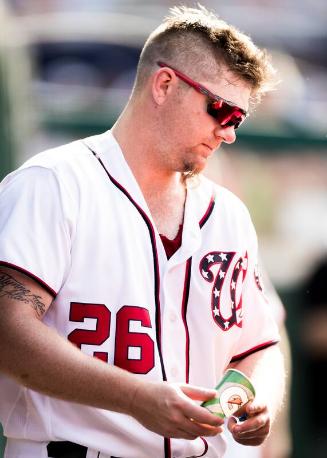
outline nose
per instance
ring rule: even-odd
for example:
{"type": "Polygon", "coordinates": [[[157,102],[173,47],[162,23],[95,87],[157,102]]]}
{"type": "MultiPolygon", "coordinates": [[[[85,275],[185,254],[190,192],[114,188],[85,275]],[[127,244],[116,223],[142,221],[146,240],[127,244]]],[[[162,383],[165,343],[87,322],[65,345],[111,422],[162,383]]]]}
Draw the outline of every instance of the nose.
{"type": "Polygon", "coordinates": [[[222,138],[224,143],[230,144],[234,143],[236,139],[236,135],[235,130],[233,126],[221,127],[220,125],[216,125],[214,133],[216,137],[218,137],[222,138]]]}

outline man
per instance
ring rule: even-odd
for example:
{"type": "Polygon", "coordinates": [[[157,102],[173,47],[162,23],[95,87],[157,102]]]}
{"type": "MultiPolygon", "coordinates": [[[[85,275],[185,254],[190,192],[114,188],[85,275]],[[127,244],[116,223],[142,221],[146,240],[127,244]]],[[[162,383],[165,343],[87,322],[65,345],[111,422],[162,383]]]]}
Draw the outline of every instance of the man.
{"type": "Polygon", "coordinates": [[[256,281],[255,270],[257,245],[255,233],[247,211],[237,198],[200,176],[208,157],[222,144],[235,142],[235,130],[247,116],[250,100],[258,96],[270,78],[271,69],[264,54],[246,37],[204,9],[175,8],[167,19],[150,35],[143,50],[131,99],[111,131],[37,155],[3,181],[0,200],[1,262],[0,296],[1,388],[0,418],[7,438],[6,457],[120,457],[124,458],[222,456],[225,448],[221,420],[201,406],[200,402],[214,397],[214,387],[227,367],[235,367],[251,377],[257,392],[256,400],[246,408],[248,418],[240,425],[232,418],[228,424],[235,440],[245,445],[260,445],[267,436],[281,401],[283,380],[283,365],[278,346],[278,331],[256,281]]]}

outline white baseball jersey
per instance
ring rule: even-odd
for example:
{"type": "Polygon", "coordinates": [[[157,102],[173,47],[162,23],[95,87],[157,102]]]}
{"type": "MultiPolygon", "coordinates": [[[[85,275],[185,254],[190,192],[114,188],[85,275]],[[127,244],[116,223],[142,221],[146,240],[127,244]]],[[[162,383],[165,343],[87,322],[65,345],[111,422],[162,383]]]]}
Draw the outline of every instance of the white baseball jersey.
{"type": "MultiPolygon", "coordinates": [[[[85,353],[101,359],[107,364],[114,364],[149,380],[167,380],[171,382],[186,382],[211,388],[215,386],[229,363],[278,341],[278,331],[263,295],[257,286],[254,275],[257,247],[256,236],[247,209],[232,193],[202,177],[192,181],[188,185],[181,247],[169,260],[141,191],[111,131],[41,153],[29,160],[19,169],[5,178],[0,189],[0,264],[14,268],[34,278],[53,295],[53,302],[43,321],[75,344],[85,353]]],[[[223,436],[186,440],[166,439],[149,431],[129,416],[54,399],[20,386],[7,377],[0,375],[0,418],[6,436],[47,442],[66,440],[84,445],[105,454],[127,458],[183,458],[193,456],[222,457],[225,447],[223,436]]]]}

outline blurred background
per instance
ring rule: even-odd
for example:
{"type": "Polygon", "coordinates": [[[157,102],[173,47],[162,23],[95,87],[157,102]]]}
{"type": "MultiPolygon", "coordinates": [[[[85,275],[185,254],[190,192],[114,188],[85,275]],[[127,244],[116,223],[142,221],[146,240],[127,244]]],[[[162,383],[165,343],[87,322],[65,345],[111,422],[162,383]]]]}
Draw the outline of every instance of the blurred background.
{"type": "MultiPolygon", "coordinates": [[[[325,416],[327,397],[323,381],[327,358],[327,261],[327,2],[323,0],[202,0],[202,4],[250,35],[257,44],[269,49],[281,81],[276,91],[268,95],[238,132],[238,141],[215,154],[208,168],[208,175],[237,194],[249,207],[258,233],[262,262],[284,305],[286,325],[291,347],[292,372],[290,398],[290,421],[292,449],[284,458],[327,457],[327,423],[325,416]]],[[[1,139],[0,178],[38,151],[78,138],[102,132],[110,128],[127,100],[132,86],[140,50],[148,33],[159,24],[169,7],[179,3],[167,0],[150,1],[114,0],[0,0],[0,133],[1,139]]],[[[196,2],[184,1],[186,6],[194,6],[196,2]]]]}

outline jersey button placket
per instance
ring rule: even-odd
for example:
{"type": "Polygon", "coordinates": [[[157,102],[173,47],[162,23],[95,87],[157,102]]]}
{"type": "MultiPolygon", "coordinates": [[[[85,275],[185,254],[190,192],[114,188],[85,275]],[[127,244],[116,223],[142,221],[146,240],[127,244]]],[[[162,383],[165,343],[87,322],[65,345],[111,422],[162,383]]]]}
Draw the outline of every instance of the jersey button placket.
{"type": "Polygon", "coordinates": [[[171,311],[169,314],[169,319],[171,323],[175,323],[177,319],[177,316],[175,312],[171,311]]]}
{"type": "Polygon", "coordinates": [[[184,273],[184,268],[175,266],[166,270],[162,280],[162,309],[163,313],[162,317],[163,335],[163,355],[165,362],[166,370],[168,381],[175,382],[184,382],[183,369],[185,362],[185,330],[183,322],[179,315],[179,309],[183,295],[184,273]]]}

